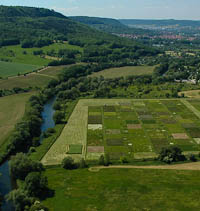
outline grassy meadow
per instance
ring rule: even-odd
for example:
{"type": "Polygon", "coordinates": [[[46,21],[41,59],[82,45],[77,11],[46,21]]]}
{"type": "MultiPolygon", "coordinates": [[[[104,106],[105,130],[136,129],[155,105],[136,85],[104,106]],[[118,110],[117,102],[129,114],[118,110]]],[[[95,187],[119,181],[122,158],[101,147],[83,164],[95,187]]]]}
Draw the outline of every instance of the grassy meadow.
{"type": "Polygon", "coordinates": [[[99,72],[94,73],[89,76],[92,77],[98,77],[103,76],[105,78],[113,78],[124,77],[132,75],[136,76],[145,75],[149,75],[153,73],[154,67],[155,66],[125,66],[127,67],[114,68],[106,69],[99,72]]]}
{"type": "Polygon", "coordinates": [[[86,169],[69,171],[59,168],[52,168],[46,170],[45,174],[48,178],[50,189],[55,190],[54,196],[41,202],[51,211],[64,211],[68,210],[75,211],[79,210],[84,211],[94,210],[109,211],[113,211],[120,210],[127,211],[131,210],[136,211],[146,210],[150,211],[177,210],[185,211],[189,210],[194,211],[199,210],[200,204],[199,198],[200,190],[200,171],[187,171],[165,170],[139,169],[104,169],[98,172],[90,172],[86,169]]]}
{"type": "Polygon", "coordinates": [[[2,144],[5,139],[14,128],[15,124],[23,117],[25,110],[25,106],[27,101],[32,94],[33,96],[33,93],[29,92],[31,93],[26,93],[8,96],[0,98],[0,135],[1,133],[0,140],[0,145],[2,145],[2,144]]]}

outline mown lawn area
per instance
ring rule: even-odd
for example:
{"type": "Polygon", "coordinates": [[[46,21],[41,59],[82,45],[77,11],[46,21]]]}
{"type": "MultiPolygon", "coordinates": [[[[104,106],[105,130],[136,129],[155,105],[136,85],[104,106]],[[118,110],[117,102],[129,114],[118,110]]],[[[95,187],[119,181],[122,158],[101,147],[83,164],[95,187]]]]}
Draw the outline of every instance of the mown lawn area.
{"type": "Polygon", "coordinates": [[[200,194],[200,171],[187,171],[165,170],[139,169],[105,169],[98,172],[90,172],[86,169],[69,171],[59,168],[46,169],[45,174],[48,178],[50,189],[55,190],[54,196],[45,200],[42,203],[49,208],[49,211],[64,211],[68,210],[73,211],[95,211],[99,210],[104,211],[131,211],[129,210],[138,211],[144,210],[153,211],[175,210],[186,211],[194,211],[199,210],[200,204],[199,196],[200,194]]]}
{"type": "Polygon", "coordinates": [[[98,77],[103,76],[105,78],[113,78],[124,77],[132,75],[136,76],[141,75],[150,75],[152,74],[155,67],[153,66],[125,66],[127,67],[113,68],[112,68],[100,71],[100,72],[93,73],[90,77],[98,77]]]}
{"type": "Polygon", "coordinates": [[[0,61],[0,77],[4,78],[7,77],[11,76],[15,76],[19,74],[21,75],[22,74],[28,73],[38,69],[42,67],[35,65],[33,65],[25,64],[9,62],[4,62],[0,61]]]}

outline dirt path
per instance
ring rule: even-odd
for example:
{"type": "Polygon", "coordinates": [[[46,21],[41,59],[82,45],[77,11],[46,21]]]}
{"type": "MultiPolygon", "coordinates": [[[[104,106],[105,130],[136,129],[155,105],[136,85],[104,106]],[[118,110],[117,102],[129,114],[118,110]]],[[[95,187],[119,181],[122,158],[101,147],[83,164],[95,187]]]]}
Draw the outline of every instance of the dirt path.
{"type": "Polygon", "coordinates": [[[89,168],[89,171],[93,172],[97,172],[101,170],[102,169],[116,169],[114,168],[121,169],[159,169],[176,170],[200,170],[200,162],[195,162],[191,163],[180,164],[170,165],[166,165],[150,166],[137,166],[125,165],[121,166],[116,165],[105,167],[107,166],[101,166],[93,167],[89,168]]]}
{"type": "Polygon", "coordinates": [[[185,99],[181,99],[181,102],[189,109],[199,118],[200,118],[200,111],[199,111],[186,100],[185,99]]]}

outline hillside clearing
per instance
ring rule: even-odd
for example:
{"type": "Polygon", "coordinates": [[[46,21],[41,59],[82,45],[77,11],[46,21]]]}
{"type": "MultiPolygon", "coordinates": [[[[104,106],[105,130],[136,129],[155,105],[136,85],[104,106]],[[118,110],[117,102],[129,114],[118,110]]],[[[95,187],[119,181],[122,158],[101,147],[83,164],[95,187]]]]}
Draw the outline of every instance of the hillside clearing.
{"type": "Polygon", "coordinates": [[[151,75],[153,73],[154,67],[155,66],[125,66],[127,67],[114,68],[106,69],[99,72],[94,73],[89,76],[90,77],[98,77],[103,76],[105,78],[113,78],[124,77],[133,75],[134,76],[147,75],[151,75]]]}

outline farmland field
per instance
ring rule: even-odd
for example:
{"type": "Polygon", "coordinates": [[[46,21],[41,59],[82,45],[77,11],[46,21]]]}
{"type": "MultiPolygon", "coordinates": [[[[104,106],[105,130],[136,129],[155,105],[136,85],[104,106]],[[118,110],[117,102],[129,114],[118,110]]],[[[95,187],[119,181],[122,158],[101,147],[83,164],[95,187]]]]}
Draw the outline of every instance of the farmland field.
{"type": "Polygon", "coordinates": [[[22,118],[25,111],[25,105],[27,101],[29,98],[33,93],[26,93],[22,94],[19,94],[10,96],[2,97],[0,99],[0,135],[1,133],[0,140],[0,144],[2,144],[2,143],[9,133],[14,129],[14,125],[22,118]]]}
{"type": "Polygon", "coordinates": [[[66,147],[75,144],[83,144],[83,149],[87,149],[77,156],[76,154],[72,155],[76,159],[80,158],[81,156],[87,159],[98,159],[100,155],[106,153],[110,155],[111,159],[118,160],[123,156],[125,156],[129,159],[148,158],[156,157],[160,150],[164,147],[172,145],[180,147],[185,153],[198,153],[200,150],[200,119],[198,114],[198,110],[200,107],[200,101],[194,99],[192,102],[178,99],[170,100],[139,100],[117,99],[95,99],[91,100],[80,100],[61,135],[46,155],[42,161],[43,163],[48,165],[60,163],[67,154],[66,147]],[[198,108],[194,107],[198,105],[198,108]]]}
{"type": "Polygon", "coordinates": [[[60,168],[49,168],[51,169],[46,169],[45,174],[48,178],[49,188],[55,190],[55,195],[41,202],[50,209],[48,211],[64,211],[68,210],[75,211],[79,210],[84,211],[94,210],[109,211],[123,210],[124,211],[148,211],[161,211],[168,210],[173,211],[177,210],[185,211],[189,210],[194,211],[199,210],[200,204],[199,198],[200,190],[200,171],[188,171],[166,170],[140,169],[104,169],[98,172],[90,172],[86,169],[82,170],[82,169],[70,171],[60,168]]]}
{"type": "Polygon", "coordinates": [[[136,76],[143,75],[151,75],[153,73],[154,67],[155,66],[125,66],[127,67],[113,68],[112,68],[100,71],[100,72],[93,73],[90,77],[98,77],[103,76],[105,78],[111,78],[124,77],[132,75],[136,76]]]}
{"type": "Polygon", "coordinates": [[[4,62],[0,61],[0,77],[5,78],[5,77],[14,76],[19,74],[23,74],[31,72],[33,72],[33,71],[38,69],[42,67],[39,66],[26,64],[15,63],[9,62],[4,62]]]}

